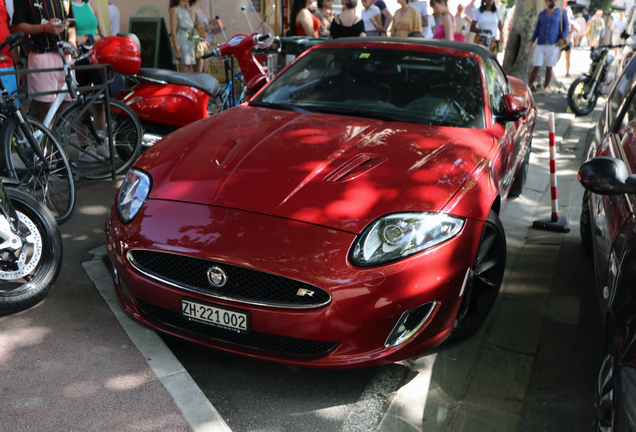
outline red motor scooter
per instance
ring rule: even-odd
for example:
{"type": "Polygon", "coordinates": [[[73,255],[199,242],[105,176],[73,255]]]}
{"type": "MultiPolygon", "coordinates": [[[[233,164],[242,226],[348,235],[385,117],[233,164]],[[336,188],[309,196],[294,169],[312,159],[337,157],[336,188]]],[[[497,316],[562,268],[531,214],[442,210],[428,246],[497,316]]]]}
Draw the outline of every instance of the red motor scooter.
{"type": "MultiPolygon", "coordinates": [[[[144,129],[143,147],[150,146],[167,134],[181,127],[205,118],[219,110],[215,98],[221,90],[217,79],[206,73],[180,73],[169,70],[146,68],[140,68],[138,72],[129,76],[139,83],[130,90],[125,90],[117,94],[115,98],[125,103],[138,115],[144,129]]],[[[259,90],[268,82],[267,74],[253,56],[253,49],[257,46],[262,46],[264,41],[272,39],[272,35],[255,33],[251,35],[238,34],[214,50],[203,58],[227,56],[234,56],[237,60],[243,76],[248,96],[259,90]]],[[[108,59],[100,59],[99,47],[96,43],[95,52],[98,62],[108,62],[108,59]]],[[[269,6],[263,22],[273,11],[269,6]]],[[[138,39],[133,35],[126,35],[138,43],[138,39]]],[[[221,109],[232,106],[222,104],[221,109]]],[[[247,12],[242,8],[248,23],[247,12]]]]}

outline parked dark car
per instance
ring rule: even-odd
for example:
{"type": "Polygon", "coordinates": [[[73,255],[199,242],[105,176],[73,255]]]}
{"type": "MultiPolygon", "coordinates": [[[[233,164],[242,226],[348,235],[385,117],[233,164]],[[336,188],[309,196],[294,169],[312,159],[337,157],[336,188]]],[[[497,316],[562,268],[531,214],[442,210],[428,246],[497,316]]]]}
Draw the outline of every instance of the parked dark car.
{"type": "Polygon", "coordinates": [[[581,232],[583,248],[592,254],[596,276],[595,280],[599,294],[605,326],[606,341],[605,356],[598,377],[596,396],[597,418],[594,431],[636,431],[636,219],[634,213],[636,206],[636,113],[636,61],[631,61],[613,89],[596,130],[596,138],[590,151],[590,159],[579,169],[579,180],[585,188],[581,218],[581,232]]]}

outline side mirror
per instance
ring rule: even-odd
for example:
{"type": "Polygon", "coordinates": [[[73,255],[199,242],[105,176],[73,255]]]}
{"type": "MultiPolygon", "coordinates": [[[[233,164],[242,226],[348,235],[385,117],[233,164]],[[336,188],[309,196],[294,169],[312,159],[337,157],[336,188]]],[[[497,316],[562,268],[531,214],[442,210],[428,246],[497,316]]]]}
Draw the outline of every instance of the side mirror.
{"type": "Polygon", "coordinates": [[[521,97],[510,94],[505,94],[503,97],[504,106],[503,109],[503,113],[496,115],[496,120],[503,122],[512,121],[516,121],[525,115],[528,109],[528,105],[525,99],[521,97]]]}
{"type": "Polygon", "coordinates": [[[629,176],[627,168],[623,161],[615,158],[599,156],[592,159],[586,162],[579,168],[578,177],[580,184],[587,190],[594,193],[602,195],[636,194],[636,175],[629,176]]]}
{"type": "Polygon", "coordinates": [[[270,4],[267,5],[265,13],[265,17],[269,17],[272,16],[275,10],[275,5],[270,3],[270,4]]]}

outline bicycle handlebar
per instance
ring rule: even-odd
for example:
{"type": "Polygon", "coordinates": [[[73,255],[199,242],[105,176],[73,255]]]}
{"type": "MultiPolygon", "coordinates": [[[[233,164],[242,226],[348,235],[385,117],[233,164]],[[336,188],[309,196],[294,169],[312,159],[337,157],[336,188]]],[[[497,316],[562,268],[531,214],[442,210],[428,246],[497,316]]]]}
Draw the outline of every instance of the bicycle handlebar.
{"type": "MultiPolygon", "coordinates": [[[[4,41],[0,45],[0,50],[1,50],[8,45],[12,48],[20,44],[20,39],[21,39],[25,36],[23,32],[21,31],[14,34],[11,34],[6,37],[4,41]]],[[[27,43],[29,42],[25,42],[23,43],[27,43]]]]}
{"type": "Polygon", "coordinates": [[[11,34],[6,37],[3,45],[13,45],[22,38],[24,37],[24,33],[21,31],[11,35],[11,34]]]}

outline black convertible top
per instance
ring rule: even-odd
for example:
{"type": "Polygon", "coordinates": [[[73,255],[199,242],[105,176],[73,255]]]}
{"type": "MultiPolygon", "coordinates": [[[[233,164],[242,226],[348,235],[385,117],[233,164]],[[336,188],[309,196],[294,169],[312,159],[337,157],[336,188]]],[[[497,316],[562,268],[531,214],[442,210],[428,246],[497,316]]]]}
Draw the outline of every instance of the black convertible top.
{"type": "Polygon", "coordinates": [[[413,37],[400,38],[390,37],[357,37],[353,38],[340,38],[336,40],[329,40],[319,45],[322,47],[335,46],[343,43],[354,42],[382,42],[388,45],[393,44],[413,44],[420,45],[453,49],[474,53],[480,56],[484,59],[493,59],[497,61],[496,57],[484,46],[471,43],[433,39],[428,39],[413,37]]]}

